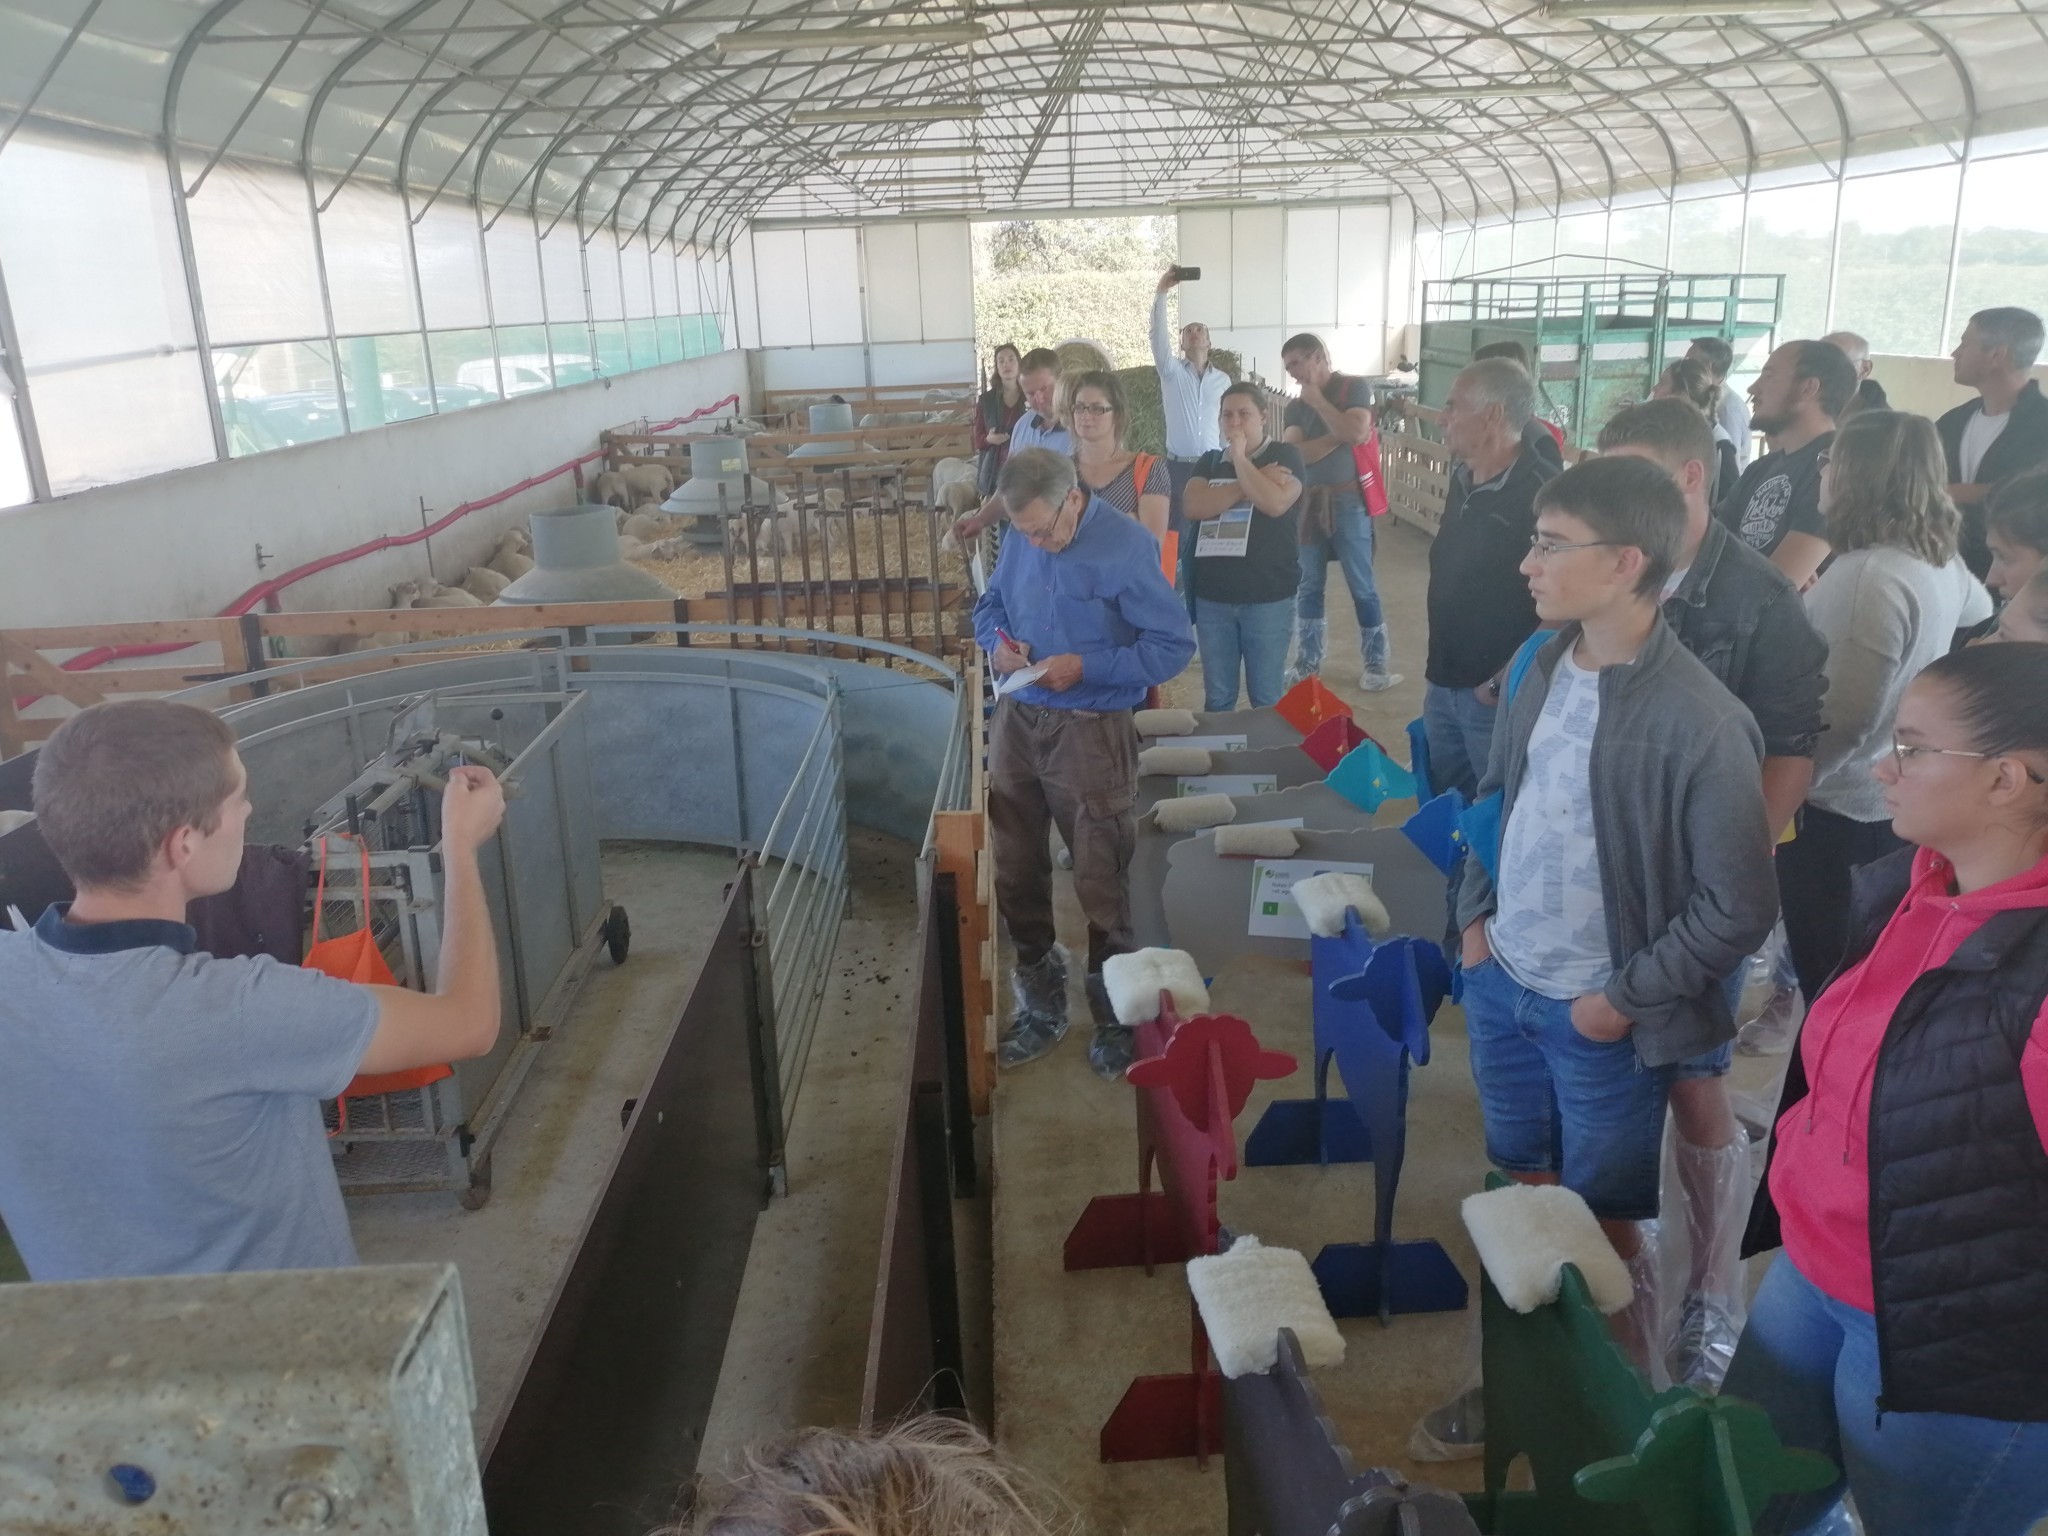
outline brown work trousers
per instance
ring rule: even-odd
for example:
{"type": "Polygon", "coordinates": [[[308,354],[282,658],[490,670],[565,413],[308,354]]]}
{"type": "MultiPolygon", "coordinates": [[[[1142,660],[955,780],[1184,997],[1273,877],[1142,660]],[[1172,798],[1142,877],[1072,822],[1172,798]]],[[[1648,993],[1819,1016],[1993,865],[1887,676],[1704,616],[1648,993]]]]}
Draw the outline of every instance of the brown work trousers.
{"type": "Polygon", "coordinates": [[[990,734],[988,811],[997,901],[1022,965],[1035,963],[1052,948],[1055,938],[1049,825],[1056,825],[1075,861],[1072,873],[1077,898],[1089,924],[1088,972],[1098,972],[1107,958],[1134,949],[1128,876],[1134,852],[1137,740],[1131,713],[1048,708],[1005,698],[998,701],[990,734]]]}

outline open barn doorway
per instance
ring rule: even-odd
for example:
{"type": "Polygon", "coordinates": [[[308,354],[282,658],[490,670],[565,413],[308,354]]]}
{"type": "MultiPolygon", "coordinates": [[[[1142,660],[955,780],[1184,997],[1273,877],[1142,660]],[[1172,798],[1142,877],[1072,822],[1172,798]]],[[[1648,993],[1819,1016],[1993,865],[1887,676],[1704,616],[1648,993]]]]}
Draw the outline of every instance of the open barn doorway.
{"type": "MultiPolygon", "coordinates": [[[[1025,351],[1041,346],[1059,351],[1067,370],[1106,365],[1117,372],[1132,403],[1128,447],[1163,453],[1163,424],[1148,334],[1150,313],[1160,274],[1178,259],[1178,220],[1170,214],[1129,217],[1076,217],[978,222],[972,232],[977,365],[985,376],[995,347],[1008,342],[1025,351]]],[[[1168,326],[1177,334],[1179,293],[1168,293],[1168,326]]]]}

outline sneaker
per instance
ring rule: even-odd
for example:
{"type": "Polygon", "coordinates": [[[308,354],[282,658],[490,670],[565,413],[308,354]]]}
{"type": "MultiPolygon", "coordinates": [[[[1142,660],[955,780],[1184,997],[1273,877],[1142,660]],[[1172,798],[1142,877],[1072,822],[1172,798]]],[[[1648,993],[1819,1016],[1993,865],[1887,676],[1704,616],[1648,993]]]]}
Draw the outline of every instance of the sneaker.
{"type": "Polygon", "coordinates": [[[1060,846],[1055,852],[1054,859],[1056,866],[1063,870],[1072,870],[1074,866],[1074,858],[1071,850],[1064,846],[1060,846]]]}
{"type": "Polygon", "coordinates": [[[1283,677],[1284,689],[1291,690],[1309,677],[1319,675],[1319,665],[1314,667],[1303,667],[1298,659],[1287,667],[1283,677]]]}
{"type": "Polygon", "coordinates": [[[1673,1351],[1669,1364],[1674,1383],[1689,1385],[1709,1394],[1717,1392],[1733,1358],[1739,1332],[1722,1299],[1702,1293],[1690,1293],[1685,1296],[1673,1351]]]}
{"type": "Polygon", "coordinates": [[[1781,1055],[1789,1051],[1805,1011],[1798,988],[1782,988],[1775,991],[1759,1016],[1739,1030],[1736,1047],[1742,1054],[1756,1056],[1781,1055]]]}
{"type": "Polygon", "coordinates": [[[1123,1026],[1112,1024],[1095,1028],[1088,1052],[1090,1065],[1097,1075],[1107,1081],[1121,1081],[1135,1057],[1134,1030],[1123,1026]]]}
{"type": "Polygon", "coordinates": [[[1042,1058],[1056,1047],[1068,1032],[1068,1021],[1063,1013],[1056,1018],[1032,1014],[1022,1015],[1000,1039],[998,1045],[998,1062],[1004,1068],[1017,1067],[1042,1058]]]}
{"type": "Polygon", "coordinates": [[[1383,691],[1395,687],[1404,681],[1404,675],[1373,671],[1365,671],[1361,673],[1360,686],[1361,690],[1371,692],[1383,691]]]}
{"type": "Polygon", "coordinates": [[[1423,1416],[1411,1432],[1408,1449],[1412,1460],[1424,1462],[1451,1462],[1480,1458],[1485,1452],[1484,1433],[1483,1387],[1475,1386],[1423,1416]]]}

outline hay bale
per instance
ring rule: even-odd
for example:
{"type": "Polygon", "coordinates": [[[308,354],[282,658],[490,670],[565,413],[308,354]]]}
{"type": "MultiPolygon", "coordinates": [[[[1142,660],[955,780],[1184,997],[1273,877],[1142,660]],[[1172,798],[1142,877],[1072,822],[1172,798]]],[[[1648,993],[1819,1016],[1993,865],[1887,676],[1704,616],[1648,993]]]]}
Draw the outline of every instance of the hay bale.
{"type": "MultiPolygon", "coordinates": [[[[1149,365],[1118,370],[1116,375],[1123,387],[1130,407],[1130,418],[1126,434],[1126,446],[1132,450],[1159,455],[1166,451],[1161,390],[1157,370],[1149,365]]],[[[1237,353],[1217,350],[1211,353],[1213,363],[1234,381],[1243,377],[1237,353]]]]}
{"type": "Polygon", "coordinates": [[[1094,370],[1107,371],[1111,365],[1106,352],[1095,343],[1079,339],[1063,342],[1056,350],[1062,374],[1094,370]]]}

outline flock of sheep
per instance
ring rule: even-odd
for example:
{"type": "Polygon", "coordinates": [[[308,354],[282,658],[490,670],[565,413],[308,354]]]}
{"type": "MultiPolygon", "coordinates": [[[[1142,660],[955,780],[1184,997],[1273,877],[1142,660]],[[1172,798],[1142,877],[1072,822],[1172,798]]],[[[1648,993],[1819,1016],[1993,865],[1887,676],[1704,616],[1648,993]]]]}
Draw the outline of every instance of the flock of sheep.
{"type": "MultiPolygon", "coordinates": [[[[586,491],[587,500],[616,509],[621,560],[672,559],[679,552],[689,515],[666,515],[660,508],[679,483],[669,466],[659,463],[636,463],[598,473],[586,491]]],[[[509,585],[533,568],[531,539],[525,528],[513,528],[501,536],[489,557],[451,584],[428,578],[413,578],[389,589],[391,609],[431,609],[482,606],[495,602],[509,585]]],[[[971,459],[951,457],[937,461],[929,485],[929,504],[948,509],[956,518],[973,512],[980,505],[975,464],[971,459]]],[[[762,544],[757,553],[788,553],[797,539],[796,517],[778,501],[776,516],[755,520],[750,531],[762,544]]],[[[822,509],[832,513],[844,509],[844,492],[827,484],[817,494],[822,509]]],[[[401,643],[404,637],[378,634],[356,641],[349,649],[401,643]]],[[[901,413],[901,420],[919,423],[950,420],[951,412],[901,413]]],[[[758,424],[740,421],[729,424],[734,435],[752,435],[758,424]]],[[[898,415],[865,418],[861,426],[897,423],[898,415]]],[[[926,406],[953,405],[935,393],[926,406]]]]}

